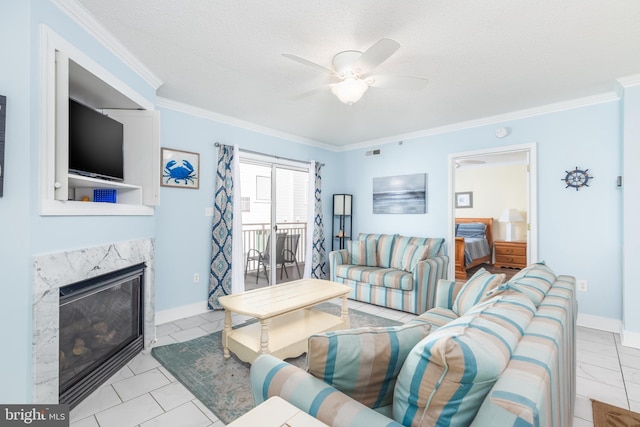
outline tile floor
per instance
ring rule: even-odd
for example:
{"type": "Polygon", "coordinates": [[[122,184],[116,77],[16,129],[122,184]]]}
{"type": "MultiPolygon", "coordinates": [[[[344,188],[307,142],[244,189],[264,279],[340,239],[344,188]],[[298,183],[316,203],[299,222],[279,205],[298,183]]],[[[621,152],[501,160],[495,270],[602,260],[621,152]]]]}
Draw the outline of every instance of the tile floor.
{"type": "MultiPolygon", "coordinates": [[[[131,361],[105,384],[71,411],[71,427],[125,427],[129,426],[152,427],[197,427],[201,426],[224,427],[223,423],[202,404],[145,350],[131,361]]],[[[592,398],[640,413],[640,350],[623,347],[618,334],[578,327],[577,336],[577,393],[574,427],[593,426],[590,398],[592,398]]],[[[189,340],[222,329],[224,314],[218,311],[190,317],[157,326],[158,342],[154,345],[160,345],[189,340]]],[[[404,322],[410,319],[413,315],[358,302],[349,301],[351,308],[404,322]]],[[[240,316],[233,319],[235,324],[244,322],[244,318],[240,316]]]]}

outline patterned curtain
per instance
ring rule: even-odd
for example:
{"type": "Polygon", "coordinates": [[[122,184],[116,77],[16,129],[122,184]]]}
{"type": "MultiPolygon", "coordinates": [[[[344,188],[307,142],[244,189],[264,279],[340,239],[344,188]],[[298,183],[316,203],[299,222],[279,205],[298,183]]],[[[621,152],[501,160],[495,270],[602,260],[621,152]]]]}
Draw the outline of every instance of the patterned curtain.
{"type": "Polygon", "coordinates": [[[315,197],[313,221],[314,219],[312,249],[312,254],[311,277],[321,279],[327,279],[326,256],[325,241],[322,210],[321,187],[321,162],[315,162],[315,188],[314,193],[315,197]]]}
{"type": "Polygon", "coordinates": [[[221,145],[218,149],[218,160],[215,189],[215,201],[212,234],[212,251],[210,269],[210,281],[208,299],[208,308],[214,310],[223,309],[218,301],[218,297],[231,294],[232,290],[232,245],[233,201],[233,177],[232,168],[234,153],[234,147],[226,145],[221,145]]]}

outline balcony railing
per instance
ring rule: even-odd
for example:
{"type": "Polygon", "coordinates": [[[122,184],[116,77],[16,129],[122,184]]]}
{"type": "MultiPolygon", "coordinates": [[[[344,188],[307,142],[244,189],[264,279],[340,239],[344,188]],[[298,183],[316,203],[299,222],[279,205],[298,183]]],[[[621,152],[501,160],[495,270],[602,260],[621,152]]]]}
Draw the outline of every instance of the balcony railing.
{"type": "MultiPolygon", "coordinates": [[[[246,260],[246,256],[250,249],[255,249],[260,252],[264,252],[268,239],[269,233],[272,231],[269,223],[261,223],[257,224],[243,224],[243,242],[244,260],[246,260]]],[[[289,235],[300,235],[296,253],[296,261],[301,264],[305,261],[307,233],[306,234],[307,222],[297,222],[295,223],[277,223],[277,233],[285,232],[289,235]]],[[[258,267],[257,261],[250,261],[248,267],[248,271],[255,271],[258,267]]]]}

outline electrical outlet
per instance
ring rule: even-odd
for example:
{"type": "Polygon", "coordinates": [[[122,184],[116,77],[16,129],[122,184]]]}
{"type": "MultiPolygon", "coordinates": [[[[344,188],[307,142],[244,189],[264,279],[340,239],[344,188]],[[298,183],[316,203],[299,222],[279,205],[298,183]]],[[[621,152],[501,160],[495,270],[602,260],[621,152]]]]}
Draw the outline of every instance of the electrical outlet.
{"type": "Polygon", "coordinates": [[[214,211],[213,207],[206,207],[205,210],[205,216],[210,217],[212,217],[214,212],[214,211]]]}
{"type": "Polygon", "coordinates": [[[579,280],[578,279],[576,283],[577,285],[577,290],[583,292],[588,292],[588,281],[583,279],[579,280]]]}
{"type": "Polygon", "coordinates": [[[195,283],[199,283],[200,280],[199,275],[198,273],[194,273],[193,278],[193,282],[195,283]]]}

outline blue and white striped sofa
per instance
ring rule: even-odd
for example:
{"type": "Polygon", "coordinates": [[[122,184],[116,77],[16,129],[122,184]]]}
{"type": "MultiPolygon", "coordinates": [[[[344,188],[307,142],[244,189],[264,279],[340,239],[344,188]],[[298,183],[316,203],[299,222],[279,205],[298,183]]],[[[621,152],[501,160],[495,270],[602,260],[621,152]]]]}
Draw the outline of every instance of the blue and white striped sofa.
{"type": "MultiPolygon", "coordinates": [[[[410,323],[428,323],[433,319],[431,333],[414,345],[403,360],[393,362],[402,364],[394,384],[392,404],[372,409],[351,397],[348,390],[339,391],[327,384],[328,380],[317,378],[298,368],[268,355],[259,356],[251,367],[251,384],[256,405],[276,394],[329,425],[350,427],[505,426],[563,427],[572,425],[575,400],[575,324],[577,313],[574,278],[570,276],[557,276],[544,264],[534,264],[524,269],[510,280],[491,291],[459,317],[450,314],[448,323],[441,322],[448,310],[453,312],[457,292],[464,292],[452,282],[443,280],[438,283],[438,308],[413,319],[410,323]]],[[[333,365],[332,378],[348,370],[360,373],[372,368],[345,363],[333,365]]],[[[365,349],[361,346],[355,351],[363,353],[365,349]]],[[[378,370],[390,369],[378,366],[378,370]]]]}
{"type": "Polygon", "coordinates": [[[395,234],[367,234],[361,233],[357,241],[349,242],[349,248],[330,252],[329,256],[330,272],[330,280],[347,285],[352,288],[348,298],[416,314],[423,313],[434,305],[436,283],[447,275],[448,258],[445,254],[444,238],[425,238],[402,236],[395,234]],[[362,253],[358,254],[355,244],[361,244],[362,253]]]}

